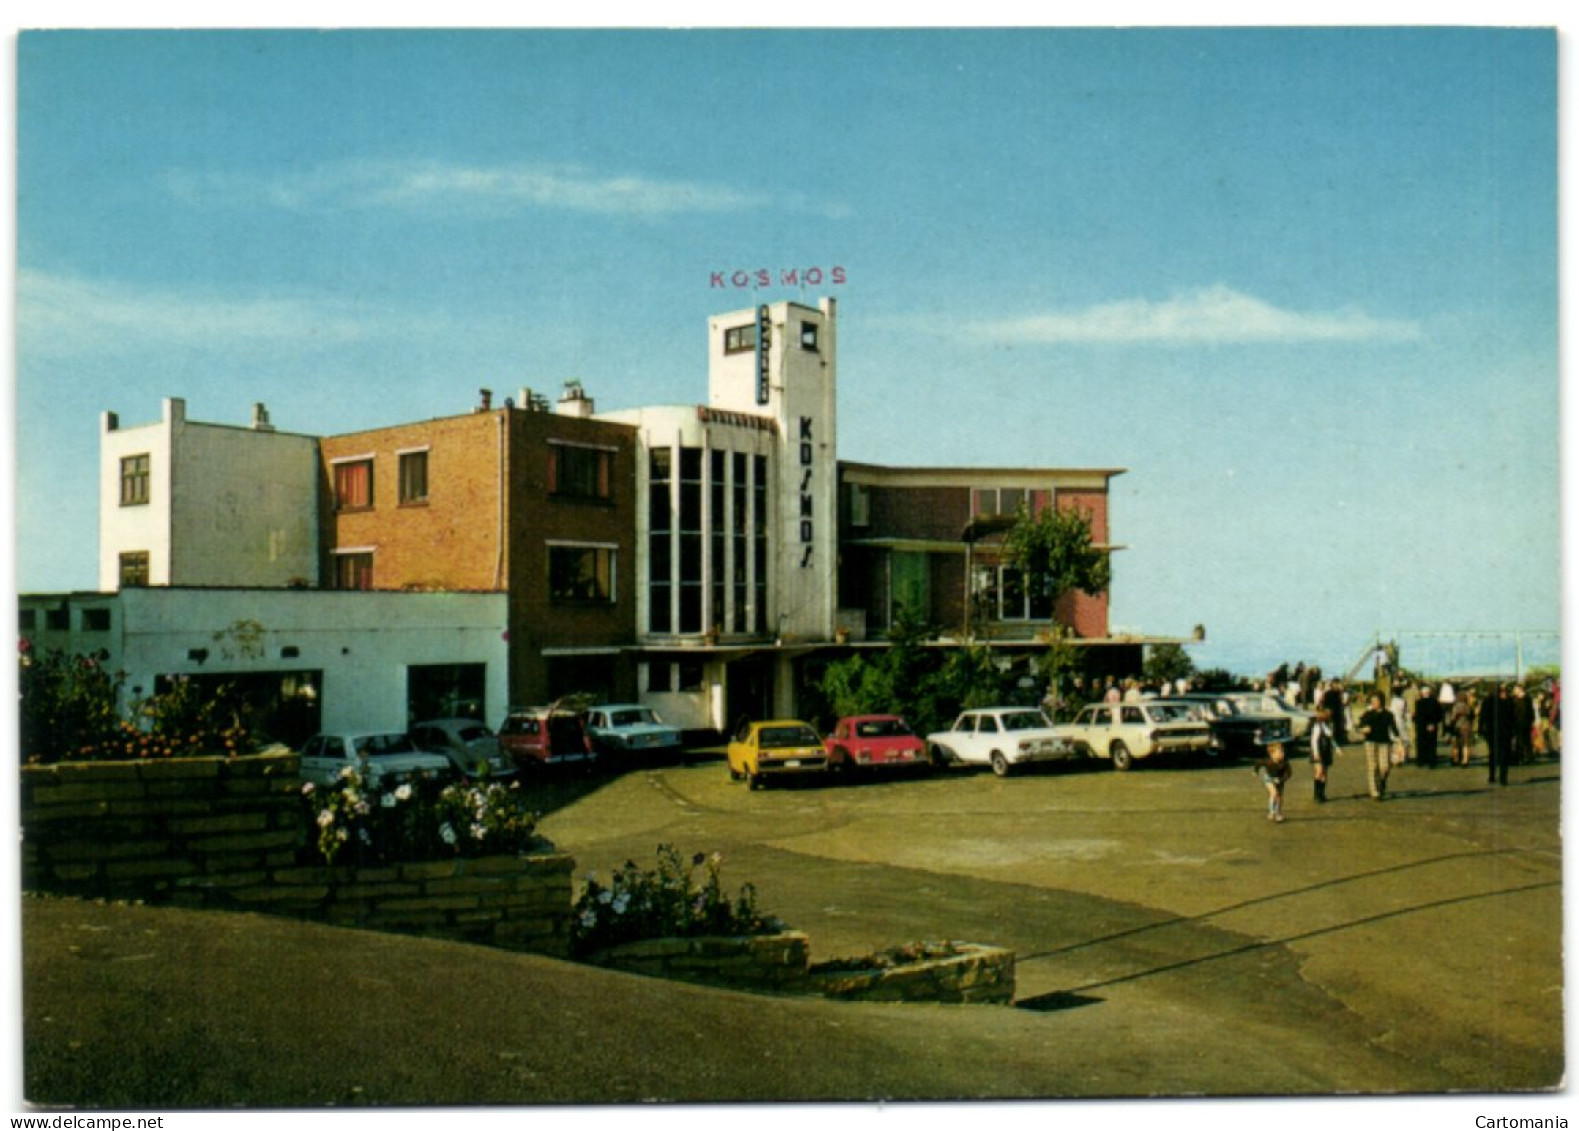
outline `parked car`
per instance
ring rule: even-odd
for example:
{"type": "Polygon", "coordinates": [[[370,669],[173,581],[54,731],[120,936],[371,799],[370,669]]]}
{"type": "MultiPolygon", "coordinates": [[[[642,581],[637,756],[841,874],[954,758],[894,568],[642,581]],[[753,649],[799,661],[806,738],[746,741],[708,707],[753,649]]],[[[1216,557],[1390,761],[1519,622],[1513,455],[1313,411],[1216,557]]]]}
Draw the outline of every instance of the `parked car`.
{"type": "Polygon", "coordinates": [[[583,711],[556,705],[512,709],[498,729],[498,739],[502,751],[518,769],[526,770],[570,765],[589,767],[597,760],[597,754],[586,726],[586,716],[583,711]]]}
{"type": "Polygon", "coordinates": [[[809,724],[796,720],[774,720],[742,723],[726,749],[730,778],[748,780],[753,788],[759,788],[771,777],[800,774],[821,774],[827,769],[828,757],[821,739],[809,724]]]}
{"type": "Polygon", "coordinates": [[[443,755],[420,752],[406,733],[361,731],[315,735],[302,746],[300,758],[300,772],[303,780],[318,785],[332,785],[349,769],[356,769],[368,788],[384,789],[404,783],[423,780],[444,781],[454,777],[451,761],[443,755]]]}
{"type": "Polygon", "coordinates": [[[1284,716],[1273,717],[1245,712],[1228,694],[1200,693],[1192,692],[1153,702],[1175,702],[1188,704],[1202,715],[1212,729],[1216,751],[1230,757],[1260,757],[1262,747],[1273,741],[1292,741],[1290,720],[1284,716]]]}
{"type": "Polygon", "coordinates": [[[898,715],[865,715],[841,718],[824,741],[829,769],[834,771],[876,769],[886,770],[913,769],[927,765],[925,744],[898,715]]]}
{"type": "Polygon", "coordinates": [[[637,704],[616,704],[590,708],[586,715],[586,727],[595,749],[601,754],[617,757],[632,756],[652,758],[679,753],[684,748],[680,729],[668,725],[649,707],[637,704]]]}
{"type": "Polygon", "coordinates": [[[1291,738],[1298,741],[1307,737],[1315,718],[1314,713],[1294,706],[1280,695],[1270,692],[1241,692],[1228,695],[1242,710],[1249,714],[1267,717],[1285,717],[1289,718],[1291,738]]]}
{"type": "Polygon", "coordinates": [[[516,767],[502,752],[498,738],[487,726],[473,719],[445,718],[414,724],[408,732],[415,746],[422,751],[441,754],[448,758],[459,776],[470,779],[476,777],[501,778],[515,775],[516,767]]]}
{"type": "Polygon", "coordinates": [[[1137,760],[1166,755],[1208,754],[1212,751],[1213,737],[1210,724],[1185,704],[1156,700],[1116,704],[1094,703],[1082,708],[1068,728],[1073,742],[1083,755],[1110,760],[1116,770],[1128,771],[1137,760]]]}
{"type": "Polygon", "coordinates": [[[1053,725],[1038,708],[1000,707],[970,710],[962,713],[949,730],[927,735],[928,756],[934,765],[959,764],[990,766],[996,775],[1005,776],[1015,767],[1037,762],[1065,760],[1079,756],[1066,724],[1053,725]]]}

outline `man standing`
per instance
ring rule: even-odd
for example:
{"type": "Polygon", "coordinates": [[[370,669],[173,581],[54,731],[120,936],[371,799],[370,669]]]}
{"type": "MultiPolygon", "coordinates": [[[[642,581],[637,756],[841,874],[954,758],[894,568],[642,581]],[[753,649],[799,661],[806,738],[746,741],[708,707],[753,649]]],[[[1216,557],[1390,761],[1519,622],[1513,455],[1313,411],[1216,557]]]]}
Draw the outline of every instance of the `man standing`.
{"type": "Polygon", "coordinates": [[[1514,683],[1510,700],[1511,716],[1511,760],[1519,765],[1533,761],[1533,735],[1535,720],[1533,702],[1528,696],[1522,683],[1514,683]]]}
{"type": "Polygon", "coordinates": [[[1413,718],[1415,734],[1416,759],[1420,766],[1434,768],[1437,762],[1437,746],[1442,717],[1442,707],[1429,686],[1422,688],[1414,707],[1413,718]]]}
{"type": "Polygon", "coordinates": [[[1488,746],[1488,784],[1507,784],[1508,764],[1512,750],[1511,706],[1506,685],[1499,684],[1488,693],[1480,713],[1480,731],[1488,746]]]}

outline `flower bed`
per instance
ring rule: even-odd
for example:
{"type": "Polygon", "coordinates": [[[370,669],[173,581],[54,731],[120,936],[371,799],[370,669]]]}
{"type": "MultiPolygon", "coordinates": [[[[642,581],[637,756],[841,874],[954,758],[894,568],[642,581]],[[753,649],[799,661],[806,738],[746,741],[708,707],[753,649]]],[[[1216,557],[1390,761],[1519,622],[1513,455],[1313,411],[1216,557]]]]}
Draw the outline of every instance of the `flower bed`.
{"type": "Polygon", "coordinates": [[[644,975],[736,988],[776,991],[804,990],[810,943],[802,932],[784,931],[779,933],[744,936],[701,936],[646,939],[596,951],[583,957],[591,963],[644,975]]]}

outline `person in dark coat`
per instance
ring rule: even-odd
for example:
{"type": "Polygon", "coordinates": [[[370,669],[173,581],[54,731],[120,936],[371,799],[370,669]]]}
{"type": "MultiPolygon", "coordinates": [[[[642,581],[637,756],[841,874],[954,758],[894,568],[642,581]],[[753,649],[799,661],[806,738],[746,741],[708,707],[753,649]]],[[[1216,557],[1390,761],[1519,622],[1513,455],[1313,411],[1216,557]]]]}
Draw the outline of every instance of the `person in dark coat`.
{"type": "Polygon", "coordinates": [[[1423,686],[1414,708],[1413,720],[1415,736],[1416,759],[1419,766],[1433,768],[1437,765],[1437,749],[1443,714],[1441,706],[1434,689],[1423,686]]]}
{"type": "Polygon", "coordinates": [[[1510,698],[1511,731],[1511,761],[1518,765],[1533,761],[1533,735],[1535,723],[1534,705],[1522,684],[1514,683],[1510,698]]]}
{"type": "Polygon", "coordinates": [[[1330,681],[1320,697],[1319,706],[1327,711],[1333,727],[1335,741],[1340,745],[1348,744],[1347,723],[1347,713],[1342,690],[1337,680],[1330,681]]]}
{"type": "Polygon", "coordinates": [[[1507,784],[1509,762],[1512,755],[1513,740],[1512,731],[1512,709],[1507,686],[1499,684],[1488,693],[1481,708],[1480,731],[1488,746],[1488,783],[1507,784]]]}

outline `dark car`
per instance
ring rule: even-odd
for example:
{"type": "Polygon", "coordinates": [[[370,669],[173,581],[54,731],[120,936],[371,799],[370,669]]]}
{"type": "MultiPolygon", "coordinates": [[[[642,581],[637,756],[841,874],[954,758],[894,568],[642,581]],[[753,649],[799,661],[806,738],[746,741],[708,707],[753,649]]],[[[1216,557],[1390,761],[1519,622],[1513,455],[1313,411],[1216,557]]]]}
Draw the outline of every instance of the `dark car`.
{"type": "Polygon", "coordinates": [[[588,730],[585,711],[557,705],[514,709],[506,716],[497,733],[500,749],[515,766],[523,770],[571,765],[590,766],[597,760],[597,752],[588,730]]]}
{"type": "Polygon", "coordinates": [[[1150,702],[1170,702],[1190,704],[1211,727],[1214,741],[1213,753],[1233,758],[1260,757],[1263,746],[1274,741],[1292,742],[1291,722],[1288,717],[1248,713],[1230,694],[1192,692],[1150,702]]]}

